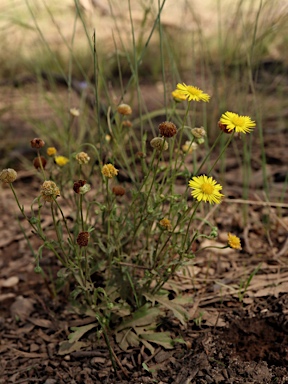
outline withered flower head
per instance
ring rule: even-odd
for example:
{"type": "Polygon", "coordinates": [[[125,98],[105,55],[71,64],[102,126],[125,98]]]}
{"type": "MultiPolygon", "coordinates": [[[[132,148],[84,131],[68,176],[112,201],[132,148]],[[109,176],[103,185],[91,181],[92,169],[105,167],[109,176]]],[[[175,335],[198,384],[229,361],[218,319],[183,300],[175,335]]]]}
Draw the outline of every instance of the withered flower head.
{"type": "Polygon", "coordinates": [[[55,198],[59,197],[60,195],[60,191],[56,184],[52,181],[46,181],[42,184],[41,189],[41,193],[42,199],[46,202],[53,202],[55,198]]]}
{"type": "Polygon", "coordinates": [[[84,186],[86,184],[86,180],[79,180],[76,182],[74,182],[73,189],[75,193],[79,194],[80,192],[80,188],[84,186]]]}
{"type": "Polygon", "coordinates": [[[30,143],[31,143],[31,147],[34,148],[38,149],[42,148],[45,144],[45,143],[42,139],[38,138],[34,138],[30,143]]]}
{"type": "Polygon", "coordinates": [[[85,247],[89,244],[88,243],[90,236],[89,232],[85,231],[84,232],[80,232],[77,237],[77,241],[76,239],[77,244],[81,247],[85,247]]]}
{"type": "Polygon", "coordinates": [[[90,158],[88,154],[84,152],[79,152],[76,156],[76,158],[77,162],[81,165],[88,164],[88,163],[90,160],[90,158]]]}
{"type": "Polygon", "coordinates": [[[164,138],[160,137],[155,137],[150,141],[150,145],[155,149],[158,151],[163,151],[167,150],[169,146],[168,145],[164,138]]]}
{"type": "Polygon", "coordinates": [[[140,151],[139,150],[136,154],[137,157],[140,158],[145,158],[146,156],[144,152],[140,151]]]}
{"type": "Polygon", "coordinates": [[[122,103],[123,104],[121,104],[117,107],[117,111],[119,114],[126,115],[131,115],[132,113],[132,107],[131,109],[130,105],[122,103]]]}
{"type": "Polygon", "coordinates": [[[164,121],[166,122],[161,123],[158,128],[160,133],[163,137],[170,138],[177,134],[177,130],[176,125],[173,123],[168,121],[164,121]]]}
{"type": "Polygon", "coordinates": [[[125,188],[124,188],[121,186],[114,186],[112,189],[112,193],[113,191],[114,195],[119,196],[123,196],[126,192],[125,188]]]}
{"type": "Polygon", "coordinates": [[[163,218],[163,219],[159,221],[159,224],[164,228],[168,230],[171,230],[172,228],[171,221],[169,219],[165,218],[163,218]]]}
{"type": "Polygon", "coordinates": [[[229,131],[227,128],[227,125],[224,124],[219,121],[218,122],[218,126],[222,132],[223,131],[224,133],[231,134],[232,132],[233,131],[229,131]]]}
{"type": "Polygon", "coordinates": [[[131,128],[132,126],[132,122],[129,120],[125,120],[122,122],[122,126],[125,127],[131,128]]]}
{"type": "Polygon", "coordinates": [[[194,128],[191,130],[192,134],[196,139],[200,139],[206,137],[206,132],[204,128],[202,127],[198,128],[194,128]]]}
{"type": "Polygon", "coordinates": [[[38,157],[34,158],[33,163],[34,167],[38,170],[40,168],[46,169],[45,168],[45,167],[47,163],[46,159],[42,156],[40,158],[38,157]],[[41,165],[42,163],[42,167],[41,165]]]}
{"type": "Polygon", "coordinates": [[[109,163],[110,164],[107,164],[103,166],[101,171],[103,175],[104,176],[108,178],[114,178],[112,177],[117,176],[118,172],[118,171],[113,165],[109,163]]]}
{"type": "Polygon", "coordinates": [[[17,172],[13,169],[9,168],[7,169],[3,169],[0,173],[0,180],[5,183],[11,183],[15,181],[17,177],[17,172]]]}

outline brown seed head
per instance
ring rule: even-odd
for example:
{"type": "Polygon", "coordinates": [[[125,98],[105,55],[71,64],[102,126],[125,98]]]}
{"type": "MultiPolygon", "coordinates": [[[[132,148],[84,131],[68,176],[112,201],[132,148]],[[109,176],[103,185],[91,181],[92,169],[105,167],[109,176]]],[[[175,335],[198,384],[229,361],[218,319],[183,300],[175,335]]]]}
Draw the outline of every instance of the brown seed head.
{"type": "Polygon", "coordinates": [[[112,193],[113,191],[114,195],[119,196],[123,196],[126,192],[125,188],[124,188],[121,186],[114,186],[112,189],[112,193]]]}
{"type": "Polygon", "coordinates": [[[40,158],[38,157],[34,158],[33,163],[34,167],[38,170],[40,167],[41,169],[41,163],[44,170],[47,163],[46,159],[45,158],[41,156],[40,158]]]}
{"type": "Polygon", "coordinates": [[[86,183],[86,181],[84,180],[79,180],[76,182],[74,182],[73,189],[75,193],[80,194],[80,188],[84,186],[86,183]]]}
{"type": "Polygon", "coordinates": [[[34,138],[30,143],[31,143],[31,147],[34,148],[38,149],[42,148],[45,144],[45,143],[42,139],[38,138],[34,138]]]}
{"type": "Polygon", "coordinates": [[[80,232],[77,237],[77,241],[76,239],[77,244],[81,247],[86,247],[88,244],[89,239],[90,235],[89,232],[80,232]]]}
{"type": "Polygon", "coordinates": [[[176,135],[177,131],[176,125],[174,123],[166,121],[166,122],[161,123],[158,127],[161,135],[164,137],[169,138],[174,137],[172,136],[176,135]]]}

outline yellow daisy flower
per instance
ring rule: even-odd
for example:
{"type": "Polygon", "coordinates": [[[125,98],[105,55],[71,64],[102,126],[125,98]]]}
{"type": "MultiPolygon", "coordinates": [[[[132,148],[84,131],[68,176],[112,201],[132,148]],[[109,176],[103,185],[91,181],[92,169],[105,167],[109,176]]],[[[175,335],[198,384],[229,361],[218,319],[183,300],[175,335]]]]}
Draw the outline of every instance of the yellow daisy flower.
{"type": "Polygon", "coordinates": [[[64,156],[55,156],[54,159],[55,163],[59,166],[62,167],[66,165],[69,161],[69,159],[64,156]]]}
{"type": "Polygon", "coordinates": [[[192,101],[190,100],[197,101],[201,101],[208,102],[210,98],[210,96],[202,91],[202,90],[194,86],[188,85],[187,85],[184,83],[178,83],[177,86],[177,90],[181,95],[185,96],[187,100],[192,101]]]}
{"type": "Polygon", "coordinates": [[[255,121],[251,120],[250,116],[245,116],[239,115],[235,113],[227,111],[228,112],[223,113],[220,119],[220,124],[223,124],[229,132],[233,131],[234,130],[237,132],[243,133],[245,134],[250,132],[256,125],[255,121]]]}
{"type": "Polygon", "coordinates": [[[219,204],[224,196],[218,191],[222,190],[222,186],[215,181],[212,177],[208,177],[205,175],[200,176],[195,176],[190,180],[188,185],[192,190],[191,194],[196,200],[201,201],[209,202],[211,204],[215,204],[213,203],[219,204]]]}
{"type": "Polygon", "coordinates": [[[174,100],[177,102],[185,101],[187,98],[182,92],[176,89],[175,90],[171,92],[171,94],[174,100]]]}
{"type": "Polygon", "coordinates": [[[228,233],[228,244],[230,248],[241,250],[242,249],[241,244],[241,243],[240,239],[236,236],[230,233],[228,233]]]}

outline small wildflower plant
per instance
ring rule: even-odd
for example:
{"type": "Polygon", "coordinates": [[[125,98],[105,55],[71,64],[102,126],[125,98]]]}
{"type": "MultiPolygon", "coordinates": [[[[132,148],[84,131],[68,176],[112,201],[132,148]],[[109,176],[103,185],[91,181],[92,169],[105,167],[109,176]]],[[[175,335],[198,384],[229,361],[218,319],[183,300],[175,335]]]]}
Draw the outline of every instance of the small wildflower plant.
{"type": "MultiPolygon", "coordinates": [[[[204,121],[199,121],[200,128],[188,126],[191,116],[203,104],[209,111],[209,101],[212,96],[195,85],[178,83],[169,100],[170,106],[162,123],[156,124],[148,113],[137,117],[130,105],[122,102],[123,98],[116,103],[111,102],[106,111],[105,119],[101,120],[99,103],[95,102],[95,115],[98,119],[92,121],[88,136],[80,135],[83,140],[79,143],[78,131],[73,129],[84,118],[80,108],[68,108],[62,136],[62,143],[53,146],[55,140],[33,138],[30,144],[36,155],[33,164],[39,180],[39,192],[34,196],[31,213],[24,211],[13,184],[18,177],[14,169],[1,170],[0,180],[10,186],[22,214],[29,223],[34,233],[43,242],[35,252],[35,272],[42,272],[41,260],[50,252],[57,258],[61,266],[57,278],[58,287],[66,287],[72,282],[71,300],[78,309],[95,318],[99,331],[104,337],[109,348],[108,334],[113,331],[120,347],[125,349],[146,339],[145,346],[154,350],[150,342],[158,343],[160,338],[150,339],[152,331],[156,331],[159,316],[169,309],[184,327],[189,317],[176,289],[176,297],[172,301],[168,297],[175,275],[196,257],[195,244],[201,238],[214,239],[217,235],[217,228],[208,225],[200,231],[197,226],[204,219],[209,207],[221,204],[225,196],[225,189],[211,174],[215,166],[234,137],[234,133],[249,134],[257,125],[250,117],[233,112],[219,113],[219,137],[203,156],[205,143],[209,138],[204,121]],[[49,210],[54,226],[54,236],[42,229],[42,213],[44,209],[49,210]],[[226,143],[213,164],[208,161],[213,150],[217,148],[220,137],[225,137],[226,143]],[[151,322],[149,332],[143,328],[143,320],[148,315],[151,322]],[[184,186],[180,193],[177,188],[180,180],[184,186]],[[200,147],[203,157],[196,156],[200,147]],[[128,337],[128,329],[134,334],[128,337]]],[[[240,239],[229,232],[226,246],[241,251],[240,239]]],[[[174,341],[165,333],[160,343],[170,349],[174,341]]]]}

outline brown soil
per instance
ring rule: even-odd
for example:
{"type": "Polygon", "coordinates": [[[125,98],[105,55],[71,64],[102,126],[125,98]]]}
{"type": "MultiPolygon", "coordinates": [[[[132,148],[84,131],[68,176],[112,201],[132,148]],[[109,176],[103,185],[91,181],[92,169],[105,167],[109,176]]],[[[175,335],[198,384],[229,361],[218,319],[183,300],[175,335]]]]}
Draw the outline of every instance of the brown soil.
{"type": "MultiPolygon", "coordinates": [[[[89,324],[93,319],[75,313],[68,303],[66,293],[62,292],[55,298],[53,294],[53,285],[34,272],[34,260],[26,241],[12,215],[17,211],[10,189],[2,187],[0,197],[0,231],[0,340],[0,383],[113,383],[174,383],[178,384],[201,383],[288,383],[288,286],[287,195],[282,204],[265,203],[259,163],[260,153],[254,151],[251,162],[255,175],[249,198],[248,223],[244,229],[242,214],[244,203],[241,199],[242,192],[240,170],[234,160],[232,148],[228,153],[226,176],[226,196],[230,198],[222,203],[219,210],[211,214],[219,228],[219,240],[206,245],[224,245],[228,231],[241,236],[243,249],[240,253],[229,249],[221,253],[209,252],[201,254],[189,268],[194,281],[181,273],[177,276],[183,295],[190,295],[194,299],[189,310],[190,320],[186,329],[167,313],[160,330],[168,330],[175,338],[181,336],[187,344],[176,344],[173,350],[156,347],[153,355],[144,348],[131,348],[128,353],[120,350],[111,335],[111,344],[119,362],[118,371],[114,372],[107,349],[102,341],[97,341],[92,330],[83,337],[83,349],[63,355],[59,355],[59,344],[67,340],[70,327],[89,324]],[[241,303],[238,296],[240,285],[260,263],[261,267],[249,286],[241,303]]],[[[278,202],[284,188],[284,181],[287,170],[287,152],[285,144],[285,131],[280,129],[277,133],[266,131],[265,138],[270,188],[270,201],[278,202]]],[[[39,181],[26,171],[21,171],[14,187],[19,191],[22,202],[28,210],[32,197],[39,189],[39,181]]],[[[49,254],[45,254],[41,264],[47,275],[55,276],[59,266],[49,254]]],[[[16,134],[19,130],[19,119],[12,115],[2,121],[16,134]]],[[[31,127],[26,127],[21,139],[22,146],[31,139],[31,127]]],[[[37,239],[30,233],[30,242],[37,243],[37,239]]],[[[48,215],[45,224],[49,230],[50,220],[48,215]]],[[[19,164],[14,157],[7,162],[19,164]]],[[[20,224],[26,226],[19,215],[20,224]]],[[[50,115],[48,110],[45,118],[49,119],[50,115]]]]}

